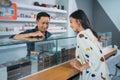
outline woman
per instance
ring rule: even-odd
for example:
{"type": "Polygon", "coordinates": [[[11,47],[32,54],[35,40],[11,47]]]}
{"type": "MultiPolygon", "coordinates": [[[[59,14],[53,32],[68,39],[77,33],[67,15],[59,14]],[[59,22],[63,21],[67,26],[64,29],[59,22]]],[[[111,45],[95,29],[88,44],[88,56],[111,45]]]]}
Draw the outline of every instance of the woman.
{"type": "Polygon", "coordinates": [[[79,70],[80,70],[80,79],[78,80],[110,80],[109,76],[109,72],[107,67],[106,64],[105,59],[102,53],[101,48],[98,41],[98,37],[95,31],[92,30],[88,19],[86,15],[83,10],[78,10],[74,12],[70,15],[70,25],[73,30],[73,31],[79,33],[77,34],[77,38],[76,55],[76,60],[72,61],[70,64],[75,68],[79,70]]]}

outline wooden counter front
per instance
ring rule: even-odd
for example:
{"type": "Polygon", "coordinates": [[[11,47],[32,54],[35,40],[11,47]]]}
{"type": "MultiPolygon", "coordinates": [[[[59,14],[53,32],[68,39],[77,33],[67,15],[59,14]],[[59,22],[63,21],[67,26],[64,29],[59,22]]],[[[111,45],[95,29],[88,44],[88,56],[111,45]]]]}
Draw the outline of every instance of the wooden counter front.
{"type": "MultiPolygon", "coordinates": [[[[56,67],[51,68],[42,72],[38,72],[38,73],[25,78],[22,80],[66,80],[71,77],[79,73],[79,71],[75,69],[70,66],[69,62],[65,62],[67,63],[64,63],[56,67]]],[[[107,47],[103,49],[103,54],[104,52],[105,56],[106,59],[111,56],[116,54],[117,50],[117,49],[107,47]]]]}
{"type": "Polygon", "coordinates": [[[108,47],[104,47],[106,48],[102,48],[104,49],[102,50],[104,54],[105,59],[107,59],[112,56],[116,54],[117,54],[117,49],[108,47]]]}

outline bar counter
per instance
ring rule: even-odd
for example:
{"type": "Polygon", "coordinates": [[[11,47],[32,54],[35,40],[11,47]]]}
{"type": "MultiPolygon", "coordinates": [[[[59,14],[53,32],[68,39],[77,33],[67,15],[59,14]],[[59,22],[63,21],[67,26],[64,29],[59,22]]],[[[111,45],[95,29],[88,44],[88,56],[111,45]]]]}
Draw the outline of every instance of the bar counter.
{"type": "MultiPolygon", "coordinates": [[[[67,62],[66,62],[57,66],[47,69],[48,70],[41,71],[35,74],[31,75],[28,76],[22,79],[23,80],[66,80],[74,76],[79,73],[79,71],[70,66],[69,62],[71,62],[69,61],[67,62]]],[[[109,47],[105,47],[107,48],[103,48],[103,50],[102,50],[106,59],[107,59],[112,56],[116,54],[117,53],[117,49],[109,47]]]]}

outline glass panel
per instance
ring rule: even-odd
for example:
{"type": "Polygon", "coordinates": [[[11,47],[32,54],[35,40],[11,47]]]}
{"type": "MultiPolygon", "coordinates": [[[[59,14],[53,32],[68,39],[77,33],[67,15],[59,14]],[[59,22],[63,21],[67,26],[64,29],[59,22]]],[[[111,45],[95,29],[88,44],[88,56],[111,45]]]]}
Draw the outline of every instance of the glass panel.
{"type": "Polygon", "coordinates": [[[60,39],[56,42],[58,43],[57,46],[57,63],[62,63],[69,60],[74,58],[75,54],[76,40],[76,38],[74,37],[72,38],[60,39]]]}
{"type": "Polygon", "coordinates": [[[101,36],[102,36],[108,39],[109,40],[103,40],[100,42],[102,46],[102,47],[106,47],[107,46],[112,45],[112,32],[99,32],[98,35],[101,36]]]}

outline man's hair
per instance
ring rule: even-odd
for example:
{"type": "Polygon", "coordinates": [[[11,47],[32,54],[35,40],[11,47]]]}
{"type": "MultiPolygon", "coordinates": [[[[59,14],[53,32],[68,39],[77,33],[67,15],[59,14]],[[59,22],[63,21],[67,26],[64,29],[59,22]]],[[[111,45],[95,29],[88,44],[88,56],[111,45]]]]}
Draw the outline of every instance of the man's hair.
{"type": "Polygon", "coordinates": [[[40,20],[41,17],[49,17],[50,19],[50,15],[48,13],[44,12],[39,12],[37,15],[37,16],[36,20],[40,20]]]}

